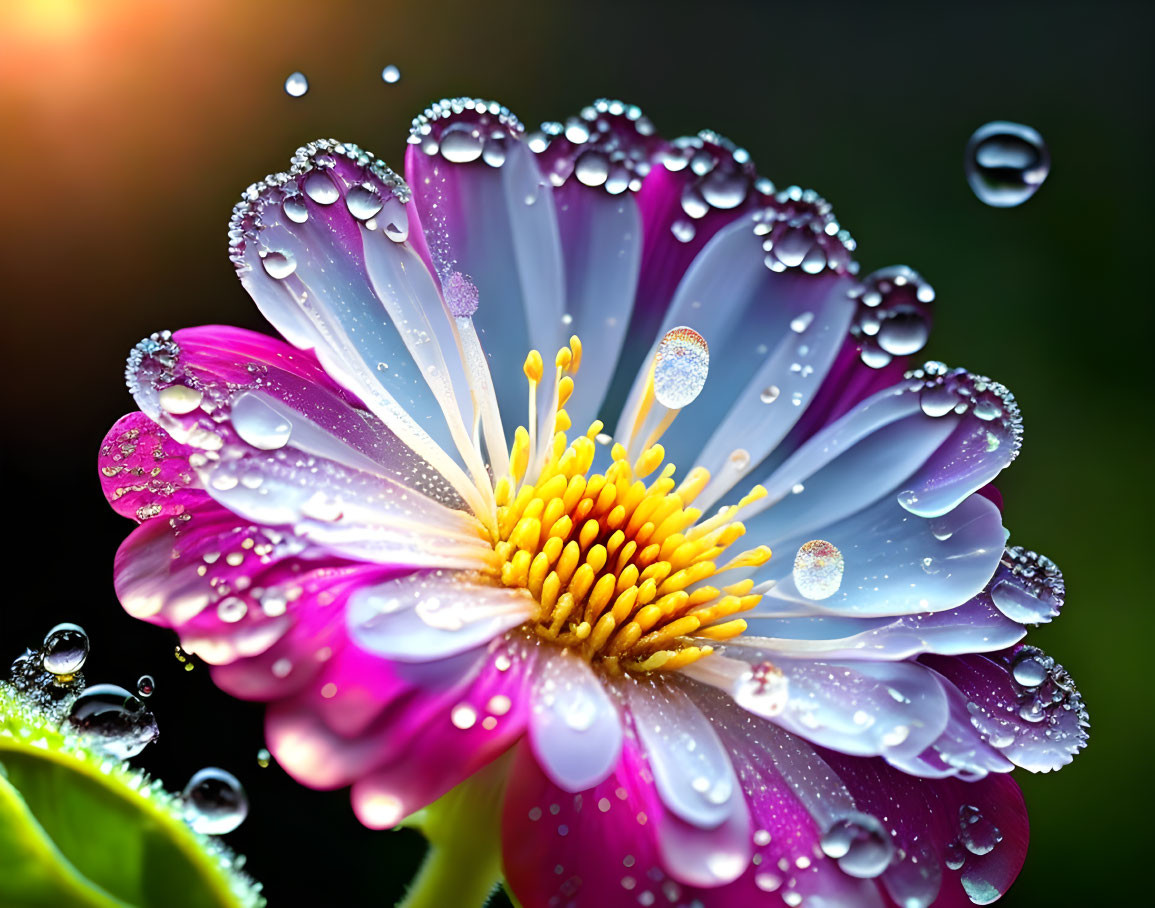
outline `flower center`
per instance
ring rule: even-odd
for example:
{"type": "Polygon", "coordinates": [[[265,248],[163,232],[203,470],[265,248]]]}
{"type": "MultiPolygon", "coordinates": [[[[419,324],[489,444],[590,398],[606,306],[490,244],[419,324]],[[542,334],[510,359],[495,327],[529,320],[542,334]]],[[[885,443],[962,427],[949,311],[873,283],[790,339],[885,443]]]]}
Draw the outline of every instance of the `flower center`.
{"type": "Polygon", "coordinates": [[[746,532],[735,518],[740,509],[766,494],[758,485],[736,505],[725,507],[706,520],[691,504],[710,479],[708,471],[697,467],[676,485],[673,464],[662,465],[665,452],[660,444],[649,444],[631,464],[626,448],[620,442],[611,448],[612,463],[601,473],[591,473],[603,424],[596,421],[584,435],[568,441],[569,418],[564,409],[582,353],[577,337],[556,356],[556,396],[548,444],[534,456],[533,437],[536,389],[544,373],[541,356],[532,350],[524,368],[530,383],[530,431],[519,426],[510,454],[510,475],[499,480],[495,492],[498,508],[495,550],[501,560],[501,581],[507,586],[528,589],[540,606],[527,627],[543,638],[569,648],[611,672],[643,672],[678,669],[712,652],[711,642],[728,640],[744,632],[747,622],[735,616],[754,607],[761,597],[751,593],[755,581],[747,578],[719,587],[709,583],[725,571],[759,566],[769,559],[771,552],[764,545],[724,558],[728,548],[746,532]]]}

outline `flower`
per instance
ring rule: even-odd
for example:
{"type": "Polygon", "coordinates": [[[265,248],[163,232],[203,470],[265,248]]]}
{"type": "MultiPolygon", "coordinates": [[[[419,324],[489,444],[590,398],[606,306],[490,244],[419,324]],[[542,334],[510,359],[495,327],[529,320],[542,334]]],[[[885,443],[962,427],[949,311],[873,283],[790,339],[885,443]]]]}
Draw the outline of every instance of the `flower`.
{"type": "Polygon", "coordinates": [[[759,179],[746,152],[712,133],[665,142],[635,107],[605,100],[529,136],[504,106],[464,98],[436,103],[413,123],[404,180],[359,146],[324,140],[299,149],[289,170],[249,186],[232,214],[229,251],[244,286],[285,341],[214,326],[153,334],[130,353],[126,379],[140,409],[115,425],[100,454],[102,481],[113,508],[142,522],[117,553],[116,589],[130,614],[175,629],[230,694],[268,702],[267,739],[280,764],[317,788],[347,787],[364,824],[389,828],[500,758],[507,761],[502,828],[505,877],[523,905],[949,905],[990,902],[1006,891],[1024,860],[1028,820],[1010,769],[1048,771],[1067,763],[1085,741],[1083,704],[1060,665],[1021,641],[1028,625],[1051,620],[1064,600],[1061,574],[1047,558],[1007,545],[994,478],[1018,453],[1021,429],[1015,399],[997,382],[937,363],[902,371],[927,338],[932,288],[904,266],[857,278],[853,241],[817,194],[759,179]]]}

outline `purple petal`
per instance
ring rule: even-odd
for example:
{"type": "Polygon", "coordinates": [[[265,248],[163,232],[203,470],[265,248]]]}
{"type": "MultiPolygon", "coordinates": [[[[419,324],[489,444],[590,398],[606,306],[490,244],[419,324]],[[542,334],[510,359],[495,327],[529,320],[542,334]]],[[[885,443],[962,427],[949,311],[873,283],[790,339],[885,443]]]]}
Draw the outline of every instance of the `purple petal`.
{"type": "Polygon", "coordinates": [[[1010,619],[1023,624],[1045,623],[1057,616],[1065,597],[1065,586],[1061,572],[1056,564],[1047,557],[1018,546],[1007,547],[999,568],[991,582],[989,593],[992,603],[1010,619]]]}
{"type": "Polygon", "coordinates": [[[101,445],[98,463],[101,486],[109,503],[117,513],[141,522],[152,519],[177,517],[207,498],[187,460],[193,450],[175,441],[144,413],[134,412],[119,419],[109,431],[101,445]]]}
{"type": "Polygon", "coordinates": [[[960,690],[965,699],[971,722],[989,743],[1015,764],[1034,772],[1047,772],[1067,765],[1086,744],[1088,719],[1082,699],[1068,673],[1050,657],[1035,647],[1023,645],[992,656],[962,655],[954,657],[924,656],[922,660],[960,690]]]}

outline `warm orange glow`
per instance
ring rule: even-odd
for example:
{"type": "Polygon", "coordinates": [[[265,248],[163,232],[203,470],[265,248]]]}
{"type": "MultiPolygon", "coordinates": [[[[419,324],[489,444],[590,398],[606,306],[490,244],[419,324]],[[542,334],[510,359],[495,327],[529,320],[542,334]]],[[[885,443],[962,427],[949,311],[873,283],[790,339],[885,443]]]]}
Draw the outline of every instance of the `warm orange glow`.
{"type": "Polygon", "coordinates": [[[13,38],[46,43],[53,41],[69,40],[78,36],[89,26],[97,11],[96,4],[82,0],[14,0],[0,12],[0,21],[13,38]]]}

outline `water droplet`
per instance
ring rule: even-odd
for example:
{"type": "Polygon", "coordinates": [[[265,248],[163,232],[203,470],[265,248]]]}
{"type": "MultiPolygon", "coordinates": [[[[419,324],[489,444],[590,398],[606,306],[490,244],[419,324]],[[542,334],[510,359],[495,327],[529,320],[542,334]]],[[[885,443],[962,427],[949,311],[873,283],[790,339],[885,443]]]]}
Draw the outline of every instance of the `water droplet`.
{"type": "Polygon", "coordinates": [[[1030,688],[1038,687],[1048,678],[1048,669],[1030,650],[1020,653],[1013,662],[1012,673],[1016,682],[1025,687],[1030,688]]]}
{"type": "Polygon", "coordinates": [[[871,815],[856,812],[837,820],[826,830],[820,841],[821,848],[827,856],[838,861],[839,866],[846,874],[862,879],[870,879],[879,876],[889,865],[894,852],[894,844],[879,821],[871,815]]]}
{"type": "Polygon", "coordinates": [[[793,577],[795,585],[801,594],[810,600],[823,600],[835,594],[840,586],[844,570],[844,561],[841,551],[835,546],[823,540],[811,540],[799,548],[793,565],[793,577]]]}
{"type": "Polygon", "coordinates": [[[308,219],[308,213],[307,208],[302,199],[298,196],[294,196],[286,198],[282,205],[283,212],[288,219],[294,223],[301,224],[305,223],[308,219]]]}
{"type": "Polygon", "coordinates": [[[879,324],[876,336],[879,347],[893,356],[902,356],[916,353],[924,347],[929,337],[930,324],[920,311],[913,310],[901,310],[893,313],[879,324]]]}
{"type": "Polygon", "coordinates": [[[174,384],[159,390],[157,397],[159,406],[167,412],[176,415],[184,415],[193,411],[201,404],[203,396],[200,390],[180,384],[174,384]]]}
{"type": "Polygon", "coordinates": [[[270,251],[262,254],[261,259],[262,266],[269,276],[278,280],[286,278],[296,270],[296,258],[289,252],[270,251]]]}
{"type": "Polygon", "coordinates": [[[704,386],[708,374],[709,358],[708,346],[704,338],[697,332],[687,327],[677,327],[668,332],[659,344],[654,360],[653,375],[654,394],[659,403],[671,409],[679,409],[688,405],[698,396],[704,386]]]}
{"type": "Polygon", "coordinates": [[[590,150],[583,153],[575,162],[574,172],[578,180],[586,186],[595,187],[603,185],[607,180],[609,173],[609,162],[603,154],[597,151],[590,150]]]}
{"type": "Polygon", "coordinates": [[[691,242],[694,238],[696,234],[696,229],[692,222],[683,219],[679,219],[674,221],[671,227],[671,231],[674,236],[679,242],[686,243],[691,242]]]}
{"type": "Polygon", "coordinates": [[[137,682],[137,692],[140,697],[149,697],[155,692],[155,679],[150,675],[147,674],[140,676],[137,682]]]}
{"type": "Polygon", "coordinates": [[[1021,204],[1033,195],[1046,179],[1050,166],[1049,151],[1039,132],[1026,125],[1003,121],[993,121],[982,126],[971,136],[966,146],[965,167],[967,180],[974,194],[984,203],[993,207],[1013,207],[1021,204]]]}
{"type": "Polygon", "coordinates": [[[1001,831],[988,819],[984,816],[979,808],[969,805],[963,805],[959,811],[960,840],[970,853],[980,856],[989,854],[1003,839],[1001,831]]]}
{"type": "Polygon", "coordinates": [[[479,303],[479,291],[468,276],[454,270],[450,275],[443,288],[445,302],[452,315],[459,318],[470,317],[477,311],[479,303]]]}
{"type": "Polygon", "coordinates": [[[373,217],[382,210],[384,202],[378,192],[370,185],[361,184],[350,189],[346,197],[346,205],[350,213],[359,220],[366,221],[373,217]]]}
{"type": "Polygon", "coordinates": [[[304,190],[307,196],[319,205],[330,205],[337,201],[340,196],[337,186],[326,173],[319,171],[313,171],[306,179],[304,183],[304,190]]]}
{"type": "Polygon", "coordinates": [[[270,751],[266,748],[263,747],[258,750],[256,759],[259,767],[262,768],[267,768],[272,760],[270,751]]]}
{"type": "Polygon", "coordinates": [[[306,76],[300,72],[294,72],[286,78],[284,85],[285,92],[292,97],[300,97],[306,94],[309,88],[308,82],[306,76]]]}
{"type": "Polygon", "coordinates": [[[744,449],[739,448],[732,451],[728,459],[731,466],[737,470],[744,470],[749,464],[751,459],[748,451],[744,449]]]}
{"type": "Polygon", "coordinates": [[[240,395],[233,404],[231,414],[233,426],[243,441],[261,450],[274,450],[284,447],[290,439],[292,427],[289,421],[279,412],[257,395],[247,392],[240,395]]]}
{"type": "Polygon", "coordinates": [[[762,390],[760,397],[761,402],[768,404],[772,403],[777,400],[780,394],[780,390],[776,385],[771,385],[762,390]]]}
{"type": "Polygon", "coordinates": [[[462,730],[467,730],[475,724],[477,720],[477,712],[473,707],[467,704],[459,704],[452,709],[451,716],[451,721],[454,726],[462,730]]]}
{"type": "Polygon", "coordinates": [[[381,216],[377,219],[384,224],[384,233],[391,241],[400,243],[407,240],[409,232],[409,223],[408,214],[404,206],[395,197],[391,196],[385,200],[381,216]]]}
{"type": "Polygon", "coordinates": [[[794,318],[790,323],[791,330],[798,334],[804,333],[814,319],[814,312],[807,311],[794,318]]]}
{"type": "Polygon", "coordinates": [[[477,160],[482,154],[482,141],[479,135],[469,126],[465,124],[453,124],[442,134],[439,145],[442,156],[447,160],[453,163],[467,163],[477,160]]]}
{"type": "Polygon", "coordinates": [[[389,64],[382,71],[381,76],[384,82],[391,84],[397,83],[401,77],[401,73],[397,65],[389,64]]]}
{"type": "Polygon", "coordinates": [[[54,675],[68,677],[81,670],[90,651],[90,640],[85,631],[78,625],[70,623],[61,623],[52,628],[44,638],[41,661],[44,669],[54,675]]]}
{"type": "Polygon", "coordinates": [[[249,808],[247,796],[237,778],[225,770],[214,767],[207,767],[194,774],[182,792],[186,819],[194,830],[205,835],[222,835],[234,831],[246,818],[249,808]]]}
{"type": "Polygon", "coordinates": [[[159,733],[155,718],[140,699],[123,688],[109,683],[87,687],[72,704],[66,722],[75,731],[85,735],[87,744],[95,750],[121,760],[126,760],[140,753],[159,733]]]}

